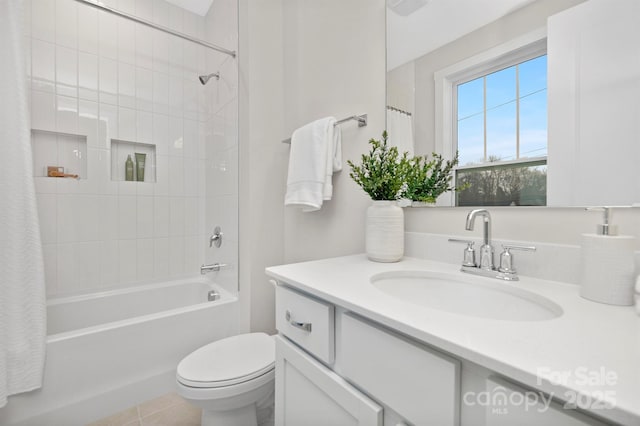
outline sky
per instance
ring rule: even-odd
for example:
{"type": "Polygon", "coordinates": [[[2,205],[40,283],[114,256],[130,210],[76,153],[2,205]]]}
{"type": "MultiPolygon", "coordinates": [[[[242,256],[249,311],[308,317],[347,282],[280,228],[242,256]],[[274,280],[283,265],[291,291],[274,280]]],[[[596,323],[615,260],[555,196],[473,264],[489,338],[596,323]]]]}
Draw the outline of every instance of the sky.
{"type": "Polygon", "coordinates": [[[547,150],[547,92],[546,88],[547,58],[545,55],[519,64],[516,79],[516,66],[510,67],[462,84],[458,85],[458,147],[460,158],[460,165],[478,164],[484,161],[485,114],[486,116],[486,141],[487,157],[497,157],[503,160],[514,160],[520,158],[546,156],[547,150]],[[517,133],[516,119],[518,103],[520,127],[519,132],[520,152],[517,156],[517,133]],[[484,109],[485,102],[483,94],[486,83],[486,113],[484,109]],[[517,91],[517,79],[520,85],[517,91]]]}

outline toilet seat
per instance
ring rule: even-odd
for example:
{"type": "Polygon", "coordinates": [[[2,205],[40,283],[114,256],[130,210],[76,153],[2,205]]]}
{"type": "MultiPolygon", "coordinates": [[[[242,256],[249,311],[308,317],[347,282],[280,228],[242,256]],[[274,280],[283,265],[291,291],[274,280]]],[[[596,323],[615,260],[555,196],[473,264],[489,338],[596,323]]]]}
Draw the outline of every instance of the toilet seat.
{"type": "Polygon", "coordinates": [[[184,386],[195,388],[218,388],[236,385],[264,376],[275,368],[275,345],[272,337],[264,333],[251,333],[229,337],[206,345],[198,349],[183,359],[177,367],[177,381],[184,386]]]}

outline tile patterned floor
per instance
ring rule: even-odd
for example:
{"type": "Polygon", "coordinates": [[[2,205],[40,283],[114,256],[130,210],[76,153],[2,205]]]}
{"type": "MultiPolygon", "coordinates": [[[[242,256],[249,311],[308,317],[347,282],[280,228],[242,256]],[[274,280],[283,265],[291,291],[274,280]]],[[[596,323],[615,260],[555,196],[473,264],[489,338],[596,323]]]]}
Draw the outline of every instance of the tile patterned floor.
{"type": "Polygon", "coordinates": [[[201,410],[187,402],[175,393],[171,393],[149,401],[89,424],[88,426],[200,426],[201,420],[201,410]]]}

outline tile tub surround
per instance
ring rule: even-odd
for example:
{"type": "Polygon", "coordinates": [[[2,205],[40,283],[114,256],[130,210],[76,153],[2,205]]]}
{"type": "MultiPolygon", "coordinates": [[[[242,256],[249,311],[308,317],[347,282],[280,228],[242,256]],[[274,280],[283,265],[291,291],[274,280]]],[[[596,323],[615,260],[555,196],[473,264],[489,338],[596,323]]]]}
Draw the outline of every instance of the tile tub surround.
{"type": "Polygon", "coordinates": [[[563,308],[563,315],[551,320],[530,322],[489,320],[430,309],[393,298],[375,288],[370,282],[370,277],[381,272],[424,270],[460,274],[458,265],[406,257],[395,265],[369,262],[364,254],[267,268],[268,275],[295,288],[346,309],[460,358],[474,363],[532,388],[567,399],[572,395],[601,403],[607,389],[615,391],[615,408],[594,411],[597,415],[622,424],[638,424],[640,420],[640,407],[637,403],[640,392],[640,363],[640,323],[633,307],[610,306],[589,301],[580,297],[578,286],[569,284],[524,277],[518,282],[501,284],[524,289],[550,299],[563,308]],[[595,386],[582,380],[576,369],[581,368],[595,372],[603,368],[616,374],[617,380],[614,386],[595,386]],[[567,371],[573,374],[559,375],[554,373],[567,371]]]}
{"type": "MultiPolygon", "coordinates": [[[[197,274],[200,264],[212,261],[204,256],[210,221],[222,225],[230,244],[224,254],[224,263],[236,263],[237,254],[232,218],[237,210],[237,64],[233,58],[166,34],[69,0],[28,0],[26,21],[27,56],[30,74],[32,128],[40,131],[76,135],[86,138],[86,179],[76,180],[35,177],[49,297],[93,291],[109,287],[197,274]],[[156,182],[118,182],[111,178],[111,139],[156,145],[156,182]],[[202,86],[197,75],[220,70],[221,79],[202,86]],[[205,213],[213,205],[217,211],[205,213]]],[[[198,16],[161,0],[109,0],[106,4],[172,29],[234,49],[237,45],[237,22],[233,1],[218,0],[206,17],[198,16]],[[218,25],[222,14],[227,17],[226,25],[218,25]]],[[[236,288],[234,271],[215,279],[228,282],[228,288],[236,288]]]]}
{"type": "Polygon", "coordinates": [[[190,404],[175,393],[170,393],[114,414],[94,422],[88,424],[87,426],[184,426],[199,426],[201,423],[201,409],[190,404]]]}

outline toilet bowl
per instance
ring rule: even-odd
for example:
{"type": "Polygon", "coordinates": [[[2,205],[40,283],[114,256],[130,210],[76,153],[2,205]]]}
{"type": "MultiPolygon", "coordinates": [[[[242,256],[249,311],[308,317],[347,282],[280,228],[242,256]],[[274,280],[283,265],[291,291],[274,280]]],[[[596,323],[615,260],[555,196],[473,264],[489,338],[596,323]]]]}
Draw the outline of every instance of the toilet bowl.
{"type": "Polygon", "coordinates": [[[177,367],[177,393],[191,403],[202,408],[202,426],[265,426],[273,424],[273,409],[275,366],[275,346],[273,337],[263,333],[249,333],[226,338],[201,347],[184,358],[177,367]]]}

